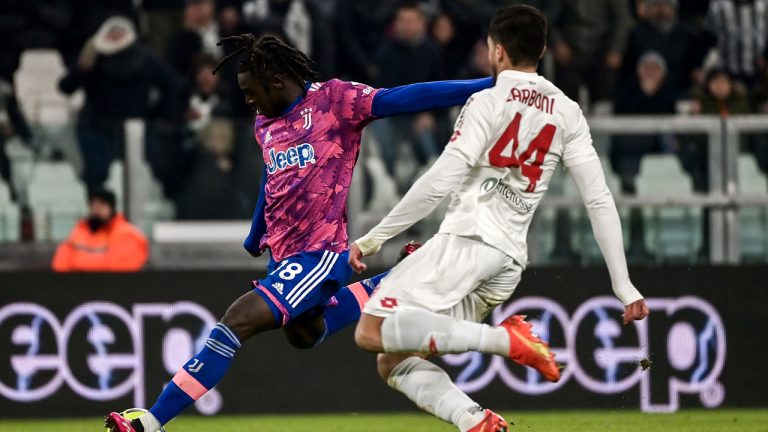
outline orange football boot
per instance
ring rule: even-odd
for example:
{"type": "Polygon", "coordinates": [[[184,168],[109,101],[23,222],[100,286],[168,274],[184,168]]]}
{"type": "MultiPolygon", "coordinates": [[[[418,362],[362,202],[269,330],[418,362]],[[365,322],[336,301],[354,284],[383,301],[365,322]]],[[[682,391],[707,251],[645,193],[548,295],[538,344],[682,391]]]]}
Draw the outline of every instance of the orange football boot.
{"type": "Polygon", "coordinates": [[[510,340],[510,349],[508,357],[517,363],[525,366],[529,366],[537,370],[547,381],[556,382],[560,379],[560,369],[554,359],[554,354],[550,351],[547,343],[532,333],[531,329],[532,325],[524,320],[524,315],[514,315],[505,319],[499,326],[507,330],[510,340]]]}

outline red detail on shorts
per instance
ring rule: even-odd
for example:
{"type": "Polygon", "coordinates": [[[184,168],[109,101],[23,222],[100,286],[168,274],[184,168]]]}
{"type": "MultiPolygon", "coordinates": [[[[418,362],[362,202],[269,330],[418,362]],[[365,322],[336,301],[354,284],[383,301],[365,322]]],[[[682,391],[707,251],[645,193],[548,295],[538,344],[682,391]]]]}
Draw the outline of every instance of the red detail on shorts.
{"type": "Polygon", "coordinates": [[[398,304],[397,299],[389,297],[385,297],[387,298],[383,298],[380,302],[382,307],[385,308],[390,309],[398,306],[398,304]]]}
{"type": "Polygon", "coordinates": [[[262,285],[258,284],[257,287],[261,292],[265,294],[268,298],[280,311],[282,315],[282,322],[281,326],[285,326],[290,318],[290,314],[288,311],[270,291],[262,285]]]}
{"type": "Polygon", "coordinates": [[[436,354],[438,353],[438,349],[434,337],[430,336],[429,349],[430,352],[434,354],[436,354]]]}

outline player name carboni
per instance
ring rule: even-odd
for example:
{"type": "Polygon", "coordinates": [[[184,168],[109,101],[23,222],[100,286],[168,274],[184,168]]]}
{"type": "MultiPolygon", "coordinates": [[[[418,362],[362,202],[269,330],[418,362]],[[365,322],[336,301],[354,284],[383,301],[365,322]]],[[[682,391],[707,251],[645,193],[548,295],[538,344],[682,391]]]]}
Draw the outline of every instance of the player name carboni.
{"type": "Polygon", "coordinates": [[[553,114],[554,107],[556,100],[535,90],[525,88],[523,89],[518,89],[517,87],[513,87],[510,92],[507,102],[513,101],[517,101],[521,103],[537,109],[549,114],[553,114]]]}
{"type": "Polygon", "coordinates": [[[269,162],[267,165],[268,174],[272,174],[279,170],[281,171],[291,166],[297,165],[301,168],[306,167],[310,163],[315,164],[315,154],[313,146],[307,142],[296,146],[290,147],[284,151],[279,151],[275,152],[275,149],[269,149],[269,162]]]}

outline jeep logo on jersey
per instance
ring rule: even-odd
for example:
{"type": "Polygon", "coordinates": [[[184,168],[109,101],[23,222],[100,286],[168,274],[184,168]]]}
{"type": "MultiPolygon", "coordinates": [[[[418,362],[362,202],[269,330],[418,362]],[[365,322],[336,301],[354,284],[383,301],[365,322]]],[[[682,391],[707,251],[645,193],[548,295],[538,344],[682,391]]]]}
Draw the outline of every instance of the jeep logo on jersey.
{"type": "Polygon", "coordinates": [[[306,167],[308,163],[315,164],[315,154],[313,146],[307,142],[294,147],[290,147],[284,151],[275,152],[274,148],[269,150],[269,161],[267,165],[268,174],[273,174],[278,170],[282,171],[291,166],[297,165],[301,168],[306,167]]]}
{"type": "Polygon", "coordinates": [[[499,195],[519,210],[528,213],[533,209],[533,205],[516,194],[512,188],[506,183],[503,180],[495,178],[487,178],[481,183],[480,187],[482,192],[487,193],[495,189],[497,194],[499,195]]]}

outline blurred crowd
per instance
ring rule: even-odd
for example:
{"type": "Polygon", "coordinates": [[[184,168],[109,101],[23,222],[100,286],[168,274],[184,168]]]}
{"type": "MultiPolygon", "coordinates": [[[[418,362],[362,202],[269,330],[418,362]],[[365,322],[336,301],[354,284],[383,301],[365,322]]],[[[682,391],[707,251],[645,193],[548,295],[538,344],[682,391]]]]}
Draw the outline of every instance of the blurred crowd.
{"type": "MultiPolygon", "coordinates": [[[[91,192],[103,187],[111,162],[122,156],[124,119],[146,119],[146,159],[181,219],[248,219],[256,199],[261,154],[251,138],[250,114],[237,87],[234,62],[214,76],[211,72],[229,49],[216,44],[221,38],[245,32],[277,35],[311,56],[323,78],[339,77],[383,87],[433,80],[478,78],[490,75],[484,31],[496,8],[512,3],[529,3],[541,9],[550,19],[550,46],[540,71],[589,112],[624,114],[706,113],[724,116],[765,111],[767,79],[768,0],[428,0],[422,1],[362,0],[3,0],[0,4],[0,145],[14,133],[29,141],[30,131],[17,107],[12,84],[22,51],[49,47],[59,51],[68,69],[58,86],[65,95],[83,89],[86,99],[76,121],[76,135],[83,162],[82,179],[91,192]]],[[[372,123],[370,130],[379,144],[377,153],[402,192],[412,178],[397,174],[398,157],[406,150],[423,166],[440,152],[451,130],[449,112],[433,112],[372,123]]],[[[682,143],[656,138],[637,143],[638,137],[618,137],[611,148],[611,164],[629,193],[642,155],[650,152],[673,151],[685,156],[684,165],[702,178],[700,188],[706,189],[706,159],[682,143]]],[[[0,172],[7,181],[10,167],[0,148],[0,172]]]]}

